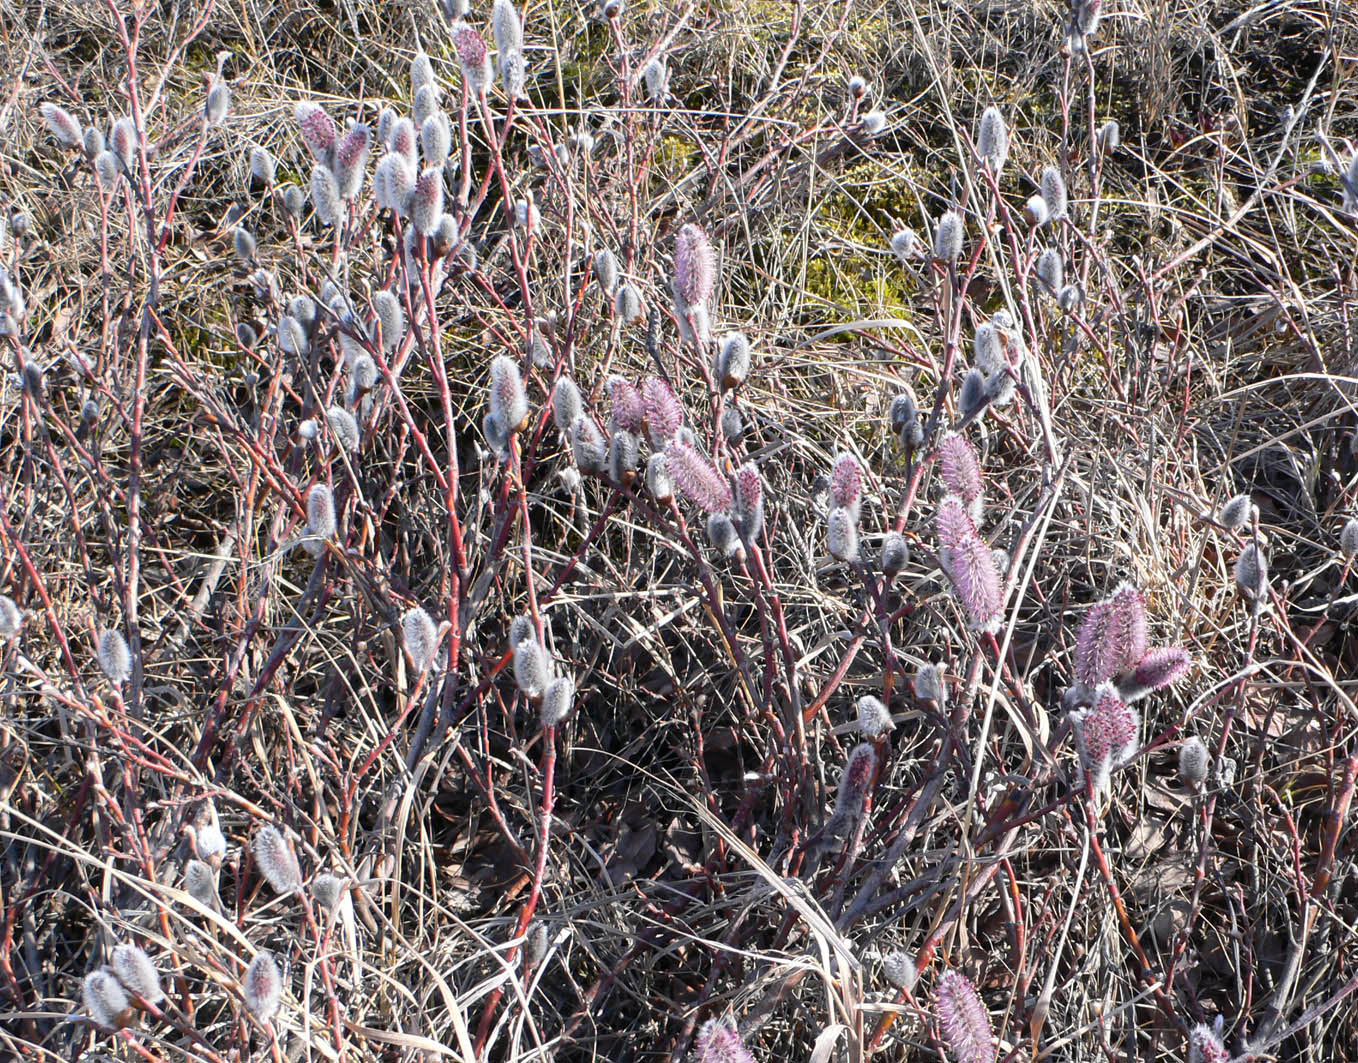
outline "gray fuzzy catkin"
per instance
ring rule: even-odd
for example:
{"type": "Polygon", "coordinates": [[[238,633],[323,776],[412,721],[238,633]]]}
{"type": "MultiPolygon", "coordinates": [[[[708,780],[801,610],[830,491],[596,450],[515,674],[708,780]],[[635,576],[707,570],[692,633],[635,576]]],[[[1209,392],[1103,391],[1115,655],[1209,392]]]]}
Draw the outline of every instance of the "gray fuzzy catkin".
{"type": "Polygon", "coordinates": [[[856,522],[852,513],[844,507],[838,507],[830,511],[827,524],[827,541],[829,553],[837,560],[850,562],[858,560],[858,532],[856,522]]]}
{"type": "Polygon", "coordinates": [[[111,958],[111,966],[116,977],[125,989],[151,1004],[158,1004],[165,996],[157,969],[147,953],[136,945],[124,943],[114,947],[111,958]]]}
{"type": "Polygon", "coordinates": [[[338,221],[341,210],[341,202],[340,191],[334,175],[327,166],[317,165],[313,170],[310,188],[312,205],[317,218],[323,225],[332,226],[338,221]]]}
{"type": "Polygon", "coordinates": [[[283,991],[281,975],[271,953],[261,950],[250,963],[243,980],[242,993],[247,1010],[261,1022],[269,1022],[277,1013],[281,1006],[283,991]]]}
{"type": "Polygon", "coordinates": [[[717,382],[724,391],[740,386],[748,376],[752,362],[752,349],[748,339],[742,332],[731,332],[724,337],[718,349],[715,365],[717,382]]]}
{"type": "Polygon", "coordinates": [[[547,650],[534,638],[521,640],[513,649],[514,676],[517,686],[530,699],[540,698],[551,679],[551,672],[547,650]]]}
{"type": "Polygon", "coordinates": [[[553,421],[559,430],[566,432],[583,416],[583,403],[578,388],[570,377],[562,376],[557,381],[552,394],[553,421]]]}
{"type": "Polygon", "coordinates": [[[1193,736],[1184,741],[1179,748],[1178,767],[1180,779],[1191,788],[1198,788],[1207,778],[1210,760],[1209,752],[1200,738],[1193,736]]]}
{"type": "Polygon", "coordinates": [[[101,670],[112,685],[117,686],[128,681],[132,673],[132,657],[128,643],[121,633],[112,629],[107,629],[99,635],[96,653],[97,660],[101,670]]]}
{"type": "Polygon", "coordinates": [[[326,420],[331,433],[342,450],[348,453],[356,452],[360,444],[360,434],[356,421],[349,411],[339,406],[333,406],[326,411],[326,420]]]}
{"type": "Polygon", "coordinates": [[[0,595],[0,641],[8,641],[17,636],[22,628],[23,620],[23,615],[15,601],[10,596],[0,595]]]}
{"type": "Polygon", "coordinates": [[[960,214],[950,210],[941,215],[936,222],[933,256],[936,261],[946,264],[956,264],[961,255],[964,235],[964,224],[960,214]]]}
{"type": "Polygon", "coordinates": [[[574,682],[569,677],[558,677],[551,680],[545,688],[541,709],[541,721],[544,728],[555,727],[568,718],[573,709],[575,690],[574,682]]]}
{"type": "Polygon", "coordinates": [[[306,498],[307,530],[310,535],[324,539],[331,539],[336,531],[336,517],[333,494],[329,486],[323,483],[316,483],[309,490],[306,498]]]}
{"type": "Polygon", "coordinates": [[[424,672],[432,665],[438,650],[438,629],[429,613],[419,606],[414,606],[403,615],[401,625],[404,644],[411,661],[417,672],[424,672]]]}
{"type": "Polygon", "coordinates": [[[405,330],[405,315],[399,298],[392,291],[382,290],[374,294],[373,303],[381,332],[382,348],[383,352],[391,352],[403,341],[405,330]]]}
{"type": "Polygon", "coordinates": [[[280,831],[270,825],[263,825],[255,836],[252,847],[256,865],[262,875],[278,894],[287,895],[300,890],[302,883],[300,869],[295,855],[280,831]]]}
{"type": "Polygon", "coordinates": [[[82,982],[82,1003],[86,1013],[98,1025],[106,1029],[115,1029],[119,1027],[131,1005],[129,998],[113,972],[108,969],[99,969],[89,973],[82,982]]]}
{"type": "Polygon", "coordinates": [[[612,251],[604,247],[596,252],[593,259],[593,268],[595,277],[601,289],[607,294],[611,294],[617,286],[619,273],[617,260],[612,251]]]}

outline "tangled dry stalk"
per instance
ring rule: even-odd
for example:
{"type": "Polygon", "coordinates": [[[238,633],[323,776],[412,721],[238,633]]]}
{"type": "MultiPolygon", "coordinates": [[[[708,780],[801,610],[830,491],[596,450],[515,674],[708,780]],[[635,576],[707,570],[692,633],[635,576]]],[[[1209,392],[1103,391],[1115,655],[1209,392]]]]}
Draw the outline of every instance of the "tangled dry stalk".
{"type": "Polygon", "coordinates": [[[0,607],[0,1047],[7,1058],[435,1060],[846,1058],[1358,1060],[1354,795],[1358,764],[1355,377],[1358,17],[1346,3],[1026,5],[885,2],[547,5],[463,12],[457,1],[44,0],[3,10],[4,351],[14,373],[2,385],[0,607]]]}

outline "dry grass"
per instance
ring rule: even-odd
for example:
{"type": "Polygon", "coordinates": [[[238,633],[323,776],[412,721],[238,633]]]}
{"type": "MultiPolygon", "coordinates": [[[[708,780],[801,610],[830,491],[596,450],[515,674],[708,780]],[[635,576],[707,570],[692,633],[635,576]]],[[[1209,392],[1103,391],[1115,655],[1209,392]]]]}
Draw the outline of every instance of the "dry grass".
{"type": "Polygon", "coordinates": [[[942,969],[959,968],[980,988],[1003,1059],[1186,1059],[1189,1028],[1220,1017],[1231,1055],[1358,1061],[1355,578],[1337,537],[1358,503],[1354,286],[1358,233],[1323,141],[1347,164],[1358,132],[1358,19],[1345,3],[1123,4],[1106,11],[1090,57],[1062,51],[1070,14],[1062,5],[903,3],[640,5],[609,24],[591,7],[540,5],[525,10],[530,99],[512,112],[496,86],[486,121],[464,94],[449,31],[432,2],[150,3],[142,20],[121,0],[48,0],[3,10],[3,196],[29,226],[3,253],[28,300],[0,410],[0,586],[27,614],[0,656],[0,1052],[21,1059],[684,1059],[706,1019],[732,1015],[756,1059],[938,1058],[933,992],[942,969]],[[311,172],[292,106],[315,99],[340,123],[410,106],[409,64],[418,42],[432,55],[455,139],[448,199],[478,266],[405,265],[390,213],[372,207],[372,169],[342,237],[249,185],[248,152],[260,144],[304,190],[311,172]],[[698,437],[726,468],[757,462],[767,490],[767,530],[739,564],[708,548],[702,512],[591,476],[571,490],[571,452],[546,410],[554,376],[569,373],[606,426],[605,378],[659,372],[674,382],[698,437]],[[1101,799],[1078,782],[1073,732],[1063,707],[1081,616],[1124,579],[1145,591],[1153,644],[1183,644],[1195,658],[1188,678],[1139,702],[1142,750],[1101,799]],[[383,358],[357,453],[300,438],[299,425],[345,397],[340,317],[324,309],[309,357],[283,354],[271,333],[291,296],[335,281],[365,323],[373,293],[409,279],[410,332],[383,358]],[[937,439],[959,420],[980,454],[990,506],[981,531],[1013,560],[1004,619],[994,640],[969,630],[936,557],[937,439]],[[714,330],[743,329],[758,352],[748,383],[718,398],[710,384],[711,349],[680,341],[669,305],[674,231],[701,223],[720,252],[714,330]],[[976,324],[1012,307],[1043,385],[971,419],[957,409],[976,324]],[[116,1035],[84,1018],[80,980],[123,941],[140,942],[160,967],[170,998],[116,1035]],[[150,158],[106,196],[87,161],[55,142],[37,108],[52,100],[99,128],[127,113],[130,68],[150,158]],[[482,433],[491,356],[518,356],[550,310],[554,362],[528,374],[533,419],[502,462],[482,433]],[[859,696],[884,697],[896,719],[858,833],[827,830],[859,696]],[[508,625],[527,611],[578,688],[575,715],[550,730],[514,685],[508,625]],[[249,845],[266,822],[288,833],[307,879],[327,868],[354,885],[337,914],[268,887],[249,845]],[[865,467],[862,566],[827,556],[822,478],[845,449],[865,467]],[[969,218],[960,272],[892,257],[890,236],[960,203],[969,218]],[[208,802],[227,836],[218,909],[190,899],[182,879],[208,802]],[[661,328],[620,324],[589,277],[589,254],[613,249],[661,328]],[[1065,161],[1073,216],[1032,236],[1019,214],[1044,165],[1065,161]],[[444,661],[422,676],[403,652],[400,616],[415,604],[452,623],[444,661]],[[1008,117],[1014,143],[995,198],[969,148],[981,110],[993,102],[1008,117]],[[280,958],[286,1002],[272,1023],[250,1017],[239,983],[259,949],[280,958]],[[1029,281],[1035,251],[1052,242],[1087,298],[1065,315],[1029,281]],[[312,483],[333,485],[341,530],[317,560],[297,547],[312,483]],[[885,422],[891,396],[908,383],[929,416],[927,445],[903,452],[885,422]],[[1266,545],[1274,583],[1265,609],[1251,609],[1231,568],[1255,536],[1266,545]],[[1193,794],[1176,778],[1177,749],[1191,735],[1235,767],[1193,794]],[[134,675],[116,689],[101,674],[93,647],[108,627],[128,634],[134,675]],[[234,100],[224,126],[203,126],[205,87],[222,53],[234,100]],[[893,584],[873,568],[883,533],[897,526],[913,555],[893,584]],[[950,705],[917,699],[908,678],[931,661],[945,665],[950,705]],[[530,242],[506,222],[506,203],[532,192],[544,221],[530,242]],[[669,57],[671,97],[648,103],[640,70],[657,51],[669,57]],[[898,993],[879,962],[894,948],[918,958],[920,982],[898,993]],[[1250,491],[1259,518],[1237,533],[1215,519],[1222,501],[1250,491]],[[1091,156],[1092,130],[1109,117],[1121,123],[1121,149],[1091,156]],[[539,166],[585,129],[596,151],[539,166]],[[258,239],[257,264],[232,255],[237,223],[258,239]],[[724,439],[713,413],[735,403],[745,431],[724,439]],[[259,296],[253,266],[274,272],[281,299],[259,296]],[[886,132],[870,138],[859,120],[872,107],[887,113],[886,132]],[[547,953],[529,967],[520,947],[544,928],[547,953]],[[20,386],[28,364],[45,368],[42,388],[20,386]]]}

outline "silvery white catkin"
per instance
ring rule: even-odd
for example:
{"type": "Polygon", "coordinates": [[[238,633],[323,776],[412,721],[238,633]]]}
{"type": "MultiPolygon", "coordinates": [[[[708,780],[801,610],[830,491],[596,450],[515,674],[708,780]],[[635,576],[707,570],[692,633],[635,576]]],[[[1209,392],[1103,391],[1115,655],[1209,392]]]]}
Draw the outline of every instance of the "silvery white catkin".
{"type": "Polygon", "coordinates": [[[567,677],[557,677],[547,684],[543,697],[541,709],[541,721],[544,728],[556,727],[569,716],[573,709],[575,689],[573,681],[567,677]]]}
{"type": "Polygon", "coordinates": [[[494,412],[487,412],[482,421],[482,431],[491,451],[498,461],[507,461],[509,457],[509,442],[512,434],[505,425],[501,416],[494,412]]]}
{"type": "Polygon", "coordinates": [[[401,623],[404,644],[413,665],[418,672],[424,672],[432,665],[438,649],[438,630],[430,614],[419,606],[414,606],[403,615],[401,623]]]}
{"type": "MultiPolygon", "coordinates": [[[[459,241],[459,227],[455,218],[450,214],[445,212],[440,218],[434,234],[431,238],[431,253],[435,258],[448,256],[459,241]]],[[[457,258],[464,268],[472,270],[476,268],[475,250],[469,242],[463,242],[457,258]]]]}
{"type": "Polygon", "coordinates": [[[126,993],[112,971],[108,969],[99,969],[89,973],[82,982],[82,1003],[85,1011],[96,1024],[106,1029],[117,1029],[131,1005],[126,993]]]}
{"type": "Polygon", "coordinates": [[[1251,541],[1245,547],[1238,558],[1234,568],[1235,581],[1242,592],[1249,598],[1261,600],[1267,597],[1269,589],[1269,579],[1267,559],[1264,553],[1251,541]]]}
{"type": "Polygon", "coordinates": [[[284,185],[279,189],[285,212],[293,219],[300,218],[305,204],[305,198],[300,188],[296,185],[290,182],[284,185]]]}
{"type": "Polygon", "coordinates": [[[1055,294],[1063,285],[1063,264],[1061,252],[1054,248],[1046,248],[1039,254],[1036,265],[1036,275],[1050,293],[1055,294]]]}
{"type": "Polygon", "coordinates": [[[887,129],[888,120],[887,116],[883,111],[873,110],[863,115],[861,122],[863,132],[868,136],[877,136],[887,129]]]}
{"type": "Polygon", "coordinates": [[[406,157],[398,152],[387,152],[379,161],[374,178],[374,198],[379,209],[387,209],[404,216],[415,181],[414,171],[406,157]]]}
{"type": "Polygon", "coordinates": [[[377,365],[369,355],[362,353],[354,361],[351,372],[354,389],[357,393],[362,394],[372,390],[375,386],[377,381],[377,365]]]}
{"type": "Polygon", "coordinates": [[[249,160],[251,177],[260,184],[266,187],[271,187],[275,184],[276,176],[275,162],[271,154],[263,147],[255,144],[251,149],[249,160]]]}
{"type": "Polygon", "coordinates": [[[724,337],[718,349],[715,367],[718,384],[724,391],[739,386],[748,376],[752,362],[752,349],[748,339],[742,332],[731,332],[724,337]]]}
{"type": "Polygon", "coordinates": [[[216,78],[207,96],[205,104],[205,117],[209,125],[217,126],[223,123],[230,109],[231,99],[230,89],[226,82],[216,78]]]}
{"type": "Polygon", "coordinates": [[[113,152],[105,150],[98,154],[95,160],[95,168],[101,191],[108,193],[113,191],[116,187],[121,174],[119,161],[113,152]]]}
{"type": "Polygon", "coordinates": [[[849,510],[843,507],[838,507],[830,511],[827,526],[828,550],[832,557],[841,561],[856,561],[858,557],[858,531],[853,515],[849,510]]]}
{"type": "Polygon", "coordinates": [[[517,648],[520,643],[527,639],[536,639],[536,629],[532,617],[527,615],[518,615],[511,623],[509,633],[509,645],[512,650],[517,648]]]}
{"type": "Polygon", "coordinates": [[[959,410],[963,417],[970,417],[977,413],[984,408],[988,399],[985,376],[980,369],[974,367],[969,370],[964,379],[959,398],[959,410]]]}
{"type": "Polygon", "coordinates": [[[1340,551],[1345,560],[1351,561],[1358,556],[1358,518],[1351,518],[1346,522],[1341,531],[1339,539],[1340,551]]]}
{"type": "Polygon", "coordinates": [[[281,975],[271,953],[261,950],[250,963],[243,980],[242,991],[246,1008],[261,1022],[268,1022],[276,1015],[281,1006],[283,991],[281,975]]]}
{"type": "Polygon", "coordinates": [[[583,405],[579,390],[571,378],[562,375],[557,381],[552,394],[553,419],[557,428],[565,433],[583,416],[583,405]]]}
{"type": "Polygon", "coordinates": [[[85,129],[83,139],[83,149],[88,161],[94,162],[100,154],[106,150],[106,143],[103,133],[97,128],[92,126],[85,129]]]}
{"type": "Polygon", "coordinates": [[[1231,498],[1221,507],[1219,518],[1220,523],[1228,530],[1234,531],[1249,522],[1254,508],[1251,497],[1249,493],[1242,493],[1231,498]]]}
{"type": "Polygon", "coordinates": [[[545,959],[549,941],[547,924],[540,920],[535,920],[528,928],[525,934],[523,949],[523,962],[526,970],[534,972],[545,959]]]}
{"type": "Polygon", "coordinates": [[[616,431],[609,441],[608,464],[610,478],[617,484],[630,483],[640,462],[639,440],[633,433],[626,431],[616,431]]]}
{"type": "Polygon", "coordinates": [[[497,59],[503,86],[507,96],[515,99],[521,95],[523,86],[523,42],[521,21],[513,3],[509,0],[495,0],[492,9],[492,27],[497,49],[497,59]]]}
{"type": "Polygon", "coordinates": [[[657,452],[652,454],[647,463],[646,478],[648,491],[657,502],[664,503],[674,498],[674,485],[663,453],[657,452]]]}
{"type": "Polygon", "coordinates": [[[330,539],[336,533],[336,518],[333,495],[329,486],[323,483],[316,483],[309,489],[306,500],[307,522],[307,534],[323,539],[330,539]]]}
{"type": "Polygon", "coordinates": [[[531,700],[542,696],[551,677],[547,651],[538,640],[534,637],[519,642],[513,649],[515,681],[520,690],[531,700]]]}
{"type": "Polygon", "coordinates": [[[212,865],[219,865],[226,852],[226,840],[218,822],[215,810],[209,802],[207,809],[207,819],[196,828],[193,835],[194,849],[199,859],[212,865]]]}
{"type": "Polygon", "coordinates": [[[1207,777],[1210,757],[1207,748],[1200,738],[1193,736],[1184,741],[1180,746],[1178,762],[1179,778],[1187,785],[1195,789],[1203,783],[1207,777]]]}
{"type": "Polygon", "coordinates": [[[1068,199],[1065,181],[1060,169],[1054,165],[1048,165],[1041,172],[1039,184],[1042,197],[1046,204],[1051,220],[1060,220],[1066,217],[1068,210],[1068,199]]]}
{"type": "Polygon", "coordinates": [[[231,236],[231,245],[236,254],[236,258],[243,262],[254,262],[255,252],[254,236],[250,236],[250,229],[244,228],[239,225],[231,236]]]}
{"type": "Polygon", "coordinates": [[[1030,225],[1036,228],[1045,225],[1050,219],[1050,210],[1044,198],[1039,194],[1033,194],[1026,202],[1024,210],[1025,218],[1030,225]]]}
{"type": "Polygon", "coordinates": [[[436,232],[443,213],[444,193],[444,182],[442,166],[425,168],[419,175],[409,199],[409,208],[412,222],[419,235],[430,236],[436,232]]]}
{"type": "Polygon", "coordinates": [[[1120,146],[1120,126],[1116,120],[1111,119],[1104,122],[1100,127],[1097,134],[1097,138],[1100,149],[1106,154],[1116,151],[1120,146]]]}
{"type": "Polygon", "coordinates": [[[131,119],[124,117],[114,122],[110,130],[108,142],[124,171],[130,173],[134,166],[138,152],[138,142],[136,128],[131,119]]]}
{"type": "Polygon", "coordinates": [[[312,900],[322,912],[328,912],[334,909],[340,900],[345,884],[344,880],[333,874],[326,872],[322,872],[314,877],[309,886],[309,893],[312,900]]]}
{"type": "Polygon", "coordinates": [[[413,123],[417,129],[422,129],[424,123],[429,116],[437,112],[441,107],[441,93],[437,86],[431,84],[423,86],[415,93],[413,107],[413,123]]]}
{"type": "Polygon", "coordinates": [[[165,996],[156,967],[145,951],[133,944],[121,944],[114,948],[111,959],[111,966],[116,977],[123,987],[150,1004],[158,1004],[165,996]]]}
{"type": "Polygon", "coordinates": [[[7,642],[18,635],[23,625],[23,615],[15,601],[10,596],[0,595],[0,639],[7,642]]]}
{"type": "Polygon", "coordinates": [[[640,295],[634,286],[629,283],[620,284],[614,294],[614,312],[625,324],[636,324],[643,320],[644,313],[640,295]]]}
{"type": "Polygon", "coordinates": [[[99,666],[111,684],[116,686],[128,681],[132,673],[132,659],[130,649],[127,642],[121,633],[111,628],[102,632],[98,639],[96,654],[99,666]]]}
{"type": "Polygon", "coordinates": [[[307,294],[299,294],[290,299],[288,305],[288,315],[298,322],[308,336],[314,332],[317,319],[317,309],[315,301],[307,294]]]}
{"type": "Polygon", "coordinates": [[[606,460],[607,443],[593,419],[587,416],[581,416],[575,421],[570,430],[572,452],[576,466],[582,472],[598,475],[602,473],[606,460]]]}
{"type": "Polygon", "coordinates": [[[382,350],[388,352],[394,350],[404,338],[405,322],[404,312],[399,298],[389,290],[380,290],[374,297],[374,307],[381,330],[382,350]]]}
{"type": "Polygon", "coordinates": [[[919,238],[912,228],[902,228],[893,234],[890,241],[890,245],[893,253],[902,264],[909,264],[917,255],[919,248],[919,238]]]}
{"type": "Polygon", "coordinates": [[[707,521],[707,536],[714,548],[724,556],[732,557],[743,552],[743,547],[733,522],[728,514],[719,512],[710,514],[707,521]]]}
{"type": "Polygon", "coordinates": [[[894,576],[904,569],[909,560],[909,549],[905,539],[900,533],[892,531],[888,533],[883,540],[881,550],[881,565],[883,573],[889,576],[894,576]]]}
{"type": "Polygon", "coordinates": [[[935,234],[933,256],[936,261],[947,264],[955,264],[961,256],[964,231],[964,224],[959,212],[950,210],[942,214],[937,220],[935,234]]]}
{"type": "Polygon", "coordinates": [[[287,895],[300,890],[302,883],[300,869],[295,855],[279,830],[270,825],[264,825],[256,835],[252,847],[256,865],[263,876],[277,893],[287,895]]]}
{"type": "Polygon", "coordinates": [[[435,75],[430,58],[422,47],[417,47],[410,64],[410,78],[412,98],[424,87],[435,83],[435,75]]]}
{"type": "Polygon", "coordinates": [[[342,450],[348,453],[356,452],[360,444],[360,434],[356,421],[349,411],[340,406],[333,406],[326,411],[326,418],[329,429],[336,442],[342,450]]]}
{"type": "Polygon", "coordinates": [[[499,419],[510,433],[518,431],[529,417],[530,410],[519,367],[514,360],[505,355],[500,355],[492,360],[489,405],[490,413],[499,419]]]}
{"type": "Polygon", "coordinates": [[[872,695],[864,695],[857,700],[857,723],[859,731],[868,739],[874,740],[882,737],[895,726],[888,709],[880,699],[872,695]]]}
{"type": "Polygon", "coordinates": [[[452,139],[451,127],[447,115],[439,109],[426,116],[421,126],[421,144],[426,165],[442,165],[450,155],[452,139]]]}
{"type": "Polygon", "coordinates": [[[648,62],[643,72],[643,76],[646,87],[648,100],[653,103],[662,101],[667,93],[669,74],[668,69],[663,59],[658,56],[648,62]]]}
{"type": "Polygon", "coordinates": [[[937,664],[930,664],[920,668],[913,680],[912,685],[917,698],[936,702],[941,709],[947,702],[947,692],[942,667],[937,664]]]}
{"type": "Polygon", "coordinates": [[[594,274],[599,285],[606,294],[611,294],[617,286],[619,272],[617,260],[612,251],[604,247],[596,252],[593,259],[594,274]]]}
{"type": "Polygon", "coordinates": [[[211,867],[202,860],[192,859],[186,863],[183,875],[184,890],[197,902],[207,908],[215,907],[217,900],[216,876],[211,867]]]}
{"type": "Polygon", "coordinates": [[[977,137],[977,150],[982,162],[998,177],[1003,168],[1009,152],[1009,135],[1005,120],[998,108],[992,106],[986,108],[981,117],[977,137]]]}
{"type": "Polygon", "coordinates": [[[917,967],[913,960],[902,951],[892,951],[883,960],[883,973],[887,980],[898,989],[907,990],[913,989],[918,977],[917,967]]]}
{"type": "Polygon", "coordinates": [[[1078,284],[1071,283],[1061,288],[1057,295],[1057,302],[1060,309],[1067,313],[1073,313],[1084,303],[1084,292],[1078,284]]]}
{"type": "Polygon", "coordinates": [[[311,201],[318,220],[324,225],[333,226],[339,218],[341,207],[340,191],[334,175],[327,166],[317,165],[313,170],[311,184],[311,201]]]}
{"type": "Polygon", "coordinates": [[[56,104],[44,101],[39,108],[42,117],[55,137],[66,147],[76,147],[82,145],[83,133],[80,122],[68,111],[56,104]]]}

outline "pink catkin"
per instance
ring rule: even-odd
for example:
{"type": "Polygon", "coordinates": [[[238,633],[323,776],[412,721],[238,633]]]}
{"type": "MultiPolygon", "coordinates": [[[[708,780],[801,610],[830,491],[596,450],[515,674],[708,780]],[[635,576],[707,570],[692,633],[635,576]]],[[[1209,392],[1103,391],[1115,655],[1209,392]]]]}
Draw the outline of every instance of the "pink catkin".
{"type": "Polygon", "coordinates": [[[754,1058],[742,1041],[738,1032],[721,1020],[713,1019],[703,1024],[694,1040],[694,1056],[696,1063],[754,1063],[754,1058]]]}
{"type": "Polygon", "coordinates": [[[1115,609],[1114,650],[1116,657],[1115,674],[1131,669],[1146,655],[1148,642],[1145,599],[1129,582],[1118,585],[1111,597],[1115,609]]]}
{"type": "Polygon", "coordinates": [[[674,263],[676,292],[690,308],[704,306],[711,297],[715,281],[715,268],[713,252],[705,232],[698,225],[686,224],[679,231],[676,237],[674,263]]]}
{"type": "Polygon", "coordinates": [[[994,1063],[995,1053],[989,1016],[975,988],[967,977],[956,971],[946,971],[939,980],[936,997],[937,1010],[944,1040],[957,1063],[994,1063]]]}
{"type": "Polygon", "coordinates": [[[609,378],[607,385],[614,422],[618,428],[629,432],[638,433],[642,430],[645,420],[645,405],[640,391],[622,376],[614,376],[609,378]]]}
{"type": "Polygon", "coordinates": [[[954,547],[945,548],[944,555],[948,572],[973,629],[982,632],[993,632],[998,630],[1002,605],[1001,588],[993,554],[987,545],[974,533],[954,547]]]}
{"type": "Polygon", "coordinates": [[[338,140],[338,133],[334,122],[325,110],[315,103],[305,102],[297,105],[295,113],[303,141],[315,160],[324,165],[329,165],[338,140]]]}
{"type": "Polygon", "coordinates": [[[682,407],[670,386],[663,378],[648,375],[643,382],[641,390],[644,412],[644,420],[653,444],[662,446],[675,435],[683,421],[682,407]]]}
{"type": "Polygon", "coordinates": [[[1226,1063],[1230,1058],[1230,1054],[1212,1028],[1204,1024],[1198,1024],[1189,1033],[1189,1063],[1226,1063]]]}
{"type": "Polygon", "coordinates": [[[852,454],[845,453],[838,456],[832,468],[830,483],[830,492],[836,506],[856,511],[861,501],[863,485],[862,469],[857,460],[852,454]]]}
{"type": "Polygon", "coordinates": [[[975,454],[970,444],[960,433],[948,433],[941,442],[939,455],[942,479],[948,491],[959,498],[970,507],[979,502],[983,492],[982,474],[975,454]]]}
{"type": "Polygon", "coordinates": [[[708,513],[722,512],[730,508],[732,500],[730,488],[725,479],[712,463],[692,446],[682,440],[672,439],[666,448],[667,467],[675,483],[687,498],[708,513]]]}
{"type": "Polygon", "coordinates": [[[839,816],[859,817],[864,809],[876,764],[876,752],[871,743],[864,742],[858,745],[850,752],[838,787],[835,812],[839,816]]]}
{"type": "Polygon", "coordinates": [[[963,542],[976,535],[975,525],[967,512],[963,501],[955,496],[948,495],[941,501],[936,516],[936,530],[941,546],[946,549],[956,548],[963,542]]]}
{"type": "Polygon", "coordinates": [[[1133,680],[1136,685],[1152,691],[1171,685],[1184,677],[1191,668],[1192,660],[1189,654],[1181,647],[1165,647],[1150,651],[1138,662],[1133,671],[1133,680]]]}
{"type": "Polygon", "coordinates": [[[1077,745],[1083,770],[1092,781],[1095,790],[1101,792],[1106,789],[1111,772],[1127,763],[1136,750],[1138,740],[1139,722],[1136,712],[1120,698],[1111,684],[1103,684],[1096,690],[1094,706],[1077,717],[1077,745]]]}

